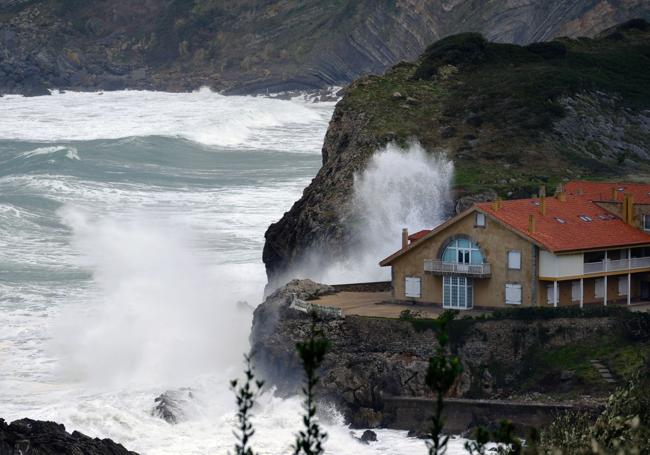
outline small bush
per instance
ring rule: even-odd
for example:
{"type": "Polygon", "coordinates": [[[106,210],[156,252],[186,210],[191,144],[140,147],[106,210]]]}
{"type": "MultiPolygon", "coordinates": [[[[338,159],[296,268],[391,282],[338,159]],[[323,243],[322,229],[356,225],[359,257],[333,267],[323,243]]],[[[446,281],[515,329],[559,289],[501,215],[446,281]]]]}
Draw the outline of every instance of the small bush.
{"type": "Polygon", "coordinates": [[[525,47],[528,51],[541,56],[546,59],[560,58],[564,57],[567,53],[567,48],[563,43],[556,41],[552,41],[550,42],[545,42],[533,43],[525,47]]]}
{"type": "Polygon", "coordinates": [[[438,68],[447,65],[452,65],[456,66],[471,63],[478,63],[483,57],[487,42],[480,34],[474,33],[462,33],[464,34],[455,35],[441,40],[428,47],[423,54],[422,60],[415,73],[415,79],[430,79],[438,73],[438,68]]]}

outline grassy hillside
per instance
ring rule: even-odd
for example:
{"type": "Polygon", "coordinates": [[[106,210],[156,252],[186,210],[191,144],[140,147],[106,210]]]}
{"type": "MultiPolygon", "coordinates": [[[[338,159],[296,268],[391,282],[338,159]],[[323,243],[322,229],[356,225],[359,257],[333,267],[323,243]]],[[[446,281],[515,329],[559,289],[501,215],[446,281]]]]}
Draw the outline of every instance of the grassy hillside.
{"type": "Polygon", "coordinates": [[[504,197],[529,197],[544,183],[550,191],[560,182],[571,179],[613,179],[650,181],[650,25],[642,20],[634,20],[604,32],[596,38],[561,39],[522,46],[490,42],[479,35],[470,33],[451,36],[430,45],[419,59],[410,63],[399,63],[382,75],[362,77],[348,86],[332,117],[323,148],[323,166],[301,198],[281,220],[268,228],[263,258],[272,280],[297,267],[316,245],[323,254],[323,260],[337,260],[354,251],[355,237],[354,226],[360,213],[352,205],[355,175],[364,171],[373,154],[390,142],[404,144],[418,140],[431,154],[445,154],[455,164],[456,211],[466,207],[474,200],[495,198],[495,192],[504,197]]]}
{"type": "Polygon", "coordinates": [[[564,39],[522,46],[487,42],[481,35],[470,33],[449,37],[431,45],[417,62],[399,64],[380,77],[370,77],[353,84],[347,92],[340,109],[365,113],[369,121],[366,127],[369,133],[383,140],[394,139],[401,142],[416,138],[430,149],[446,150],[456,162],[456,184],[470,192],[496,187],[503,192],[526,192],[542,183],[555,183],[565,178],[637,178],[649,175],[650,109],[650,25],[638,19],[608,31],[595,39],[564,39]]]}

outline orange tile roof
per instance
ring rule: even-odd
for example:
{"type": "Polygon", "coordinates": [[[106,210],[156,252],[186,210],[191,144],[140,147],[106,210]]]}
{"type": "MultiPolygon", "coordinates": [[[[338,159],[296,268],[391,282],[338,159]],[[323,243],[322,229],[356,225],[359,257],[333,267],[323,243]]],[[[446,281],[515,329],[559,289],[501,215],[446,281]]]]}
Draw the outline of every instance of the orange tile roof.
{"type": "Polygon", "coordinates": [[[567,194],[579,196],[592,201],[613,201],[613,189],[617,194],[617,202],[622,202],[625,194],[632,194],[634,204],[650,204],[650,184],[636,183],[623,183],[601,182],[579,181],[573,181],[565,184],[564,188],[567,194]]]}
{"type": "MultiPolygon", "coordinates": [[[[493,217],[514,230],[535,241],[548,250],[555,252],[563,252],[614,247],[621,247],[650,244],[650,235],[625,223],[618,217],[603,209],[590,200],[592,196],[572,194],[577,187],[569,183],[564,189],[573,191],[566,195],[566,201],[561,201],[553,197],[545,197],[546,215],[541,215],[540,198],[501,201],[501,208],[494,210],[493,204],[488,202],[476,204],[478,209],[493,217]],[[529,215],[535,216],[535,232],[529,232],[529,215]]],[[[585,185],[583,192],[594,191],[595,186],[585,185]]]]}
{"type": "Polygon", "coordinates": [[[432,231],[429,229],[424,229],[419,231],[408,236],[408,240],[412,242],[414,242],[422,238],[426,235],[432,231]]]}

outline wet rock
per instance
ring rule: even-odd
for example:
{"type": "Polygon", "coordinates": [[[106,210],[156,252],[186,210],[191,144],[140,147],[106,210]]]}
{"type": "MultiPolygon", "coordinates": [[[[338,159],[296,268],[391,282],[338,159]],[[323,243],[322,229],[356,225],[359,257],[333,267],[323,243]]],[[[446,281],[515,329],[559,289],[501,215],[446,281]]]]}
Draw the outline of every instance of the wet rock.
{"type": "Polygon", "coordinates": [[[455,210],[456,213],[460,213],[472,206],[474,204],[480,202],[487,202],[495,200],[497,196],[496,192],[492,190],[489,190],[484,192],[476,194],[471,195],[463,196],[457,199],[455,210]]]}
{"type": "Polygon", "coordinates": [[[407,434],[407,437],[412,438],[423,439],[427,439],[430,437],[428,433],[420,429],[416,430],[409,430],[407,434]]]}
{"type": "Polygon", "coordinates": [[[455,128],[451,126],[446,126],[439,129],[440,133],[440,134],[443,139],[447,139],[455,136],[456,132],[455,128]]]}
{"type": "Polygon", "coordinates": [[[39,421],[28,419],[21,419],[8,424],[0,418],[0,454],[49,455],[68,455],[72,454],[99,455],[137,455],[136,452],[129,451],[121,445],[109,439],[91,438],[77,431],[70,433],[66,432],[64,425],[49,421],[39,421]]]}
{"type": "Polygon", "coordinates": [[[165,392],[153,400],[155,404],[151,412],[152,416],[158,417],[166,421],[171,424],[176,424],[186,419],[185,409],[186,409],[189,402],[193,400],[194,396],[190,388],[183,388],[176,390],[170,390],[165,392]]]}
{"type": "Polygon", "coordinates": [[[465,123],[466,123],[471,126],[475,127],[479,127],[483,124],[483,120],[481,116],[477,114],[470,114],[467,118],[466,116],[465,123]]]}
{"type": "Polygon", "coordinates": [[[355,427],[377,428],[381,425],[383,418],[382,413],[371,408],[363,407],[354,413],[351,424],[355,427]]]}
{"type": "Polygon", "coordinates": [[[365,430],[362,435],[360,439],[362,442],[367,444],[371,442],[376,442],[377,440],[377,435],[374,431],[370,430],[365,430]]]}

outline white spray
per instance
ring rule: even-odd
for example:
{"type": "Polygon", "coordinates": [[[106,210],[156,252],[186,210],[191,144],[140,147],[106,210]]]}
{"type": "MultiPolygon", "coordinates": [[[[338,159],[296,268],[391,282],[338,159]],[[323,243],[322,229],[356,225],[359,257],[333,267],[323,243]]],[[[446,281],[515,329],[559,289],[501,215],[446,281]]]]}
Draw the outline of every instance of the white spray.
{"type": "Polygon", "coordinates": [[[201,374],[219,371],[240,363],[241,356],[247,349],[247,337],[251,313],[236,307],[236,280],[224,266],[216,270],[202,263],[191,246],[192,238],[177,225],[170,225],[159,219],[148,219],[144,213],[127,216],[113,216],[92,220],[83,211],[67,207],[61,211],[63,219],[73,230],[73,245],[78,252],[81,264],[92,270],[99,295],[97,302],[88,302],[85,308],[68,308],[54,338],[64,374],[68,377],[86,382],[124,386],[125,384],[148,385],[152,384],[185,385],[201,374]]]}
{"type": "Polygon", "coordinates": [[[329,283],[382,280],[390,279],[389,270],[380,268],[378,262],[400,248],[401,242],[401,230],[406,227],[411,232],[435,227],[447,217],[452,203],[451,186],[453,175],[453,163],[442,153],[427,153],[419,143],[412,143],[405,150],[394,144],[390,144],[375,153],[364,172],[355,176],[353,202],[354,217],[357,221],[351,227],[357,246],[352,250],[349,258],[328,268],[325,273],[317,278],[329,283]]]}

